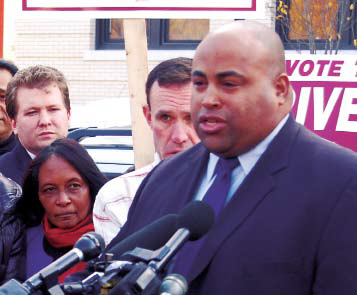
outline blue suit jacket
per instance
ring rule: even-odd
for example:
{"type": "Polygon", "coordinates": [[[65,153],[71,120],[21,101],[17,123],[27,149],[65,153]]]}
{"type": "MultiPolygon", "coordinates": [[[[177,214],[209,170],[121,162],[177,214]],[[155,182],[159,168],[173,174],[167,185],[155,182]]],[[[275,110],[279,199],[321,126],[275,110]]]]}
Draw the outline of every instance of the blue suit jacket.
{"type": "MultiPolygon", "coordinates": [[[[354,153],[316,136],[290,118],[244,181],[230,202],[224,209],[207,236],[205,243],[194,262],[188,278],[190,285],[189,294],[240,294],[244,295],[267,294],[275,295],[340,294],[357,294],[357,157],[354,153]]],[[[113,242],[113,244],[163,215],[177,212],[192,200],[207,165],[208,152],[201,143],[177,156],[158,165],[143,182],[139,189],[129,212],[128,221],[113,242]]]]}
{"type": "Polygon", "coordinates": [[[22,186],[24,176],[28,167],[31,162],[31,158],[25,149],[21,144],[20,141],[17,141],[16,146],[9,152],[5,154],[0,157],[0,172],[7,177],[15,181],[22,186]]]}

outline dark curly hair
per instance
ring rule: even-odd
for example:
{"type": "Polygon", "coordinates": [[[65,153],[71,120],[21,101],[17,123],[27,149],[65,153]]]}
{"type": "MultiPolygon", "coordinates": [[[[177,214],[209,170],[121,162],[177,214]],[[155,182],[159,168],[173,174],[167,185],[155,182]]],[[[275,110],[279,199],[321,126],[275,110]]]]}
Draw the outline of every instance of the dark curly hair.
{"type": "Polygon", "coordinates": [[[72,165],[87,183],[90,189],[91,209],[92,210],[96,196],[100,188],[105,184],[107,180],[103,174],[102,174],[89,154],[77,141],[66,138],[56,140],[48,146],[43,149],[32,161],[26,173],[22,187],[23,191],[22,197],[17,204],[17,210],[27,227],[35,226],[40,224],[43,218],[45,212],[38,195],[39,185],[39,172],[42,165],[53,155],[60,157],[72,165]]]}

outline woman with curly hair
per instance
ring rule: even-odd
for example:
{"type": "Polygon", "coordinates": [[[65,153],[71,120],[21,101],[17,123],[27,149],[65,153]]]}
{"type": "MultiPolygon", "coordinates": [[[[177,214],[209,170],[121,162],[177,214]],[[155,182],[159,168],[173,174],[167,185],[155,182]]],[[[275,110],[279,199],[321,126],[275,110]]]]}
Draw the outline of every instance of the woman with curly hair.
{"type": "MultiPolygon", "coordinates": [[[[99,170],[87,151],[76,141],[64,138],[55,141],[40,152],[33,160],[26,174],[23,185],[23,195],[18,204],[17,208],[27,228],[26,233],[27,248],[26,269],[27,278],[37,272],[73,248],[74,243],[84,234],[94,230],[92,215],[93,204],[98,191],[107,180],[99,170]]],[[[85,263],[80,263],[70,269],[59,277],[59,283],[68,275],[84,269],[85,263]]]]}

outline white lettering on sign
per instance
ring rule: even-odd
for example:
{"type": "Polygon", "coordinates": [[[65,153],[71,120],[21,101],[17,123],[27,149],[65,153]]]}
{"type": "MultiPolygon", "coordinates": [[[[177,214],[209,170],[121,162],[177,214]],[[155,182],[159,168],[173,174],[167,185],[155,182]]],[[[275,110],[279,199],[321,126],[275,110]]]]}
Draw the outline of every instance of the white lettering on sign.
{"type": "Polygon", "coordinates": [[[340,94],[341,94],[342,88],[338,87],[334,88],[329,99],[325,108],[324,110],[324,88],[322,87],[314,87],[314,130],[324,130],[326,126],[327,122],[330,117],[334,107],[335,106],[340,94]]]}
{"type": "Polygon", "coordinates": [[[356,88],[346,88],[344,92],[344,94],[342,102],[340,109],[340,114],[338,118],[336,129],[336,131],[338,131],[357,132],[357,121],[350,121],[349,119],[350,115],[357,115],[357,104],[352,103],[357,99],[357,92],[356,88]]]}
{"type": "Polygon", "coordinates": [[[343,95],[341,99],[341,105],[338,116],[336,126],[336,131],[353,132],[357,132],[357,121],[350,120],[350,115],[357,115],[357,104],[353,102],[357,99],[357,92],[356,88],[347,88],[335,87],[327,100],[327,104],[325,106],[325,91],[324,87],[302,87],[300,91],[300,95],[298,99],[298,103],[296,117],[296,121],[302,124],[305,124],[310,99],[312,93],[313,104],[314,126],[314,130],[324,130],[328,121],[329,120],[339,98],[343,91],[343,95]]]}
{"type": "Polygon", "coordinates": [[[297,110],[296,121],[303,125],[304,125],[306,118],[308,106],[309,101],[311,92],[311,87],[302,87],[300,92],[300,96],[298,100],[298,106],[297,110]]]}

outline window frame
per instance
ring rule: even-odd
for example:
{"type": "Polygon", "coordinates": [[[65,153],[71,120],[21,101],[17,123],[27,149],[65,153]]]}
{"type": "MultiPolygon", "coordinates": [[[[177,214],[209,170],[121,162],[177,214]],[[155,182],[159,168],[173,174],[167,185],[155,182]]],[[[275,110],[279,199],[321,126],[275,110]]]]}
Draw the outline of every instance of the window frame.
{"type": "MultiPolygon", "coordinates": [[[[168,40],[169,30],[169,19],[149,19],[148,22],[149,24],[147,29],[148,49],[151,50],[193,50],[197,47],[201,40],[179,40],[172,41],[168,40]]],[[[95,48],[97,50],[125,50],[124,39],[110,39],[109,37],[110,19],[96,19],[95,48]]]]}
{"type": "MultiPolygon", "coordinates": [[[[275,25],[275,30],[279,35],[283,42],[285,50],[309,50],[308,41],[307,39],[301,40],[292,40],[288,39],[289,32],[289,28],[283,24],[283,22],[276,18],[275,25]],[[286,32],[283,31],[286,30],[286,32]],[[303,44],[300,43],[303,42],[303,44]]],[[[357,49],[354,45],[354,40],[352,31],[352,27],[348,31],[346,30],[342,32],[340,43],[338,50],[346,50],[357,49]]],[[[316,48],[318,50],[325,50],[325,39],[323,40],[315,40],[316,48]]],[[[357,13],[355,9],[354,14],[354,26],[353,30],[355,31],[357,38],[357,13]]],[[[290,7],[290,0],[282,1],[290,7]]],[[[279,2],[280,1],[276,1],[276,7],[278,6],[279,2]]],[[[277,17],[279,14],[276,8],[276,15],[277,17]]],[[[289,13],[287,19],[289,22],[289,13]]]]}

